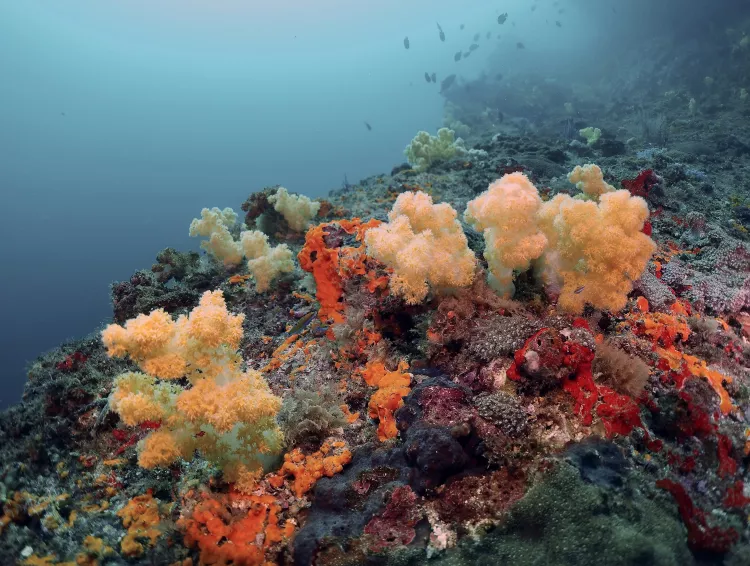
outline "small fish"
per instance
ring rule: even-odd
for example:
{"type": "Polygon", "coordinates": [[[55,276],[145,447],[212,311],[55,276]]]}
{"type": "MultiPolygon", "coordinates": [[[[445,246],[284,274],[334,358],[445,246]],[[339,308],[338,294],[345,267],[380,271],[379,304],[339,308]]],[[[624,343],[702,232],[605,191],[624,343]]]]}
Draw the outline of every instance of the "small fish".
{"type": "Polygon", "coordinates": [[[371,125],[366,121],[364,121],[364,125],[365,125],[368,131],[371,131],[372,129],[371,125]]]}
{"type": "Polygon", "coordinates": [[[455,74],[451,74],[441,81],[441,87],[440,91],[441,93],[445,91],[453,85],[456,79],[456,75],[455,74]]]}
{"type": "Polygon", "coordinates": [[[471,52],[476,50],[477,48],[478,50],[479,45],[475,43],[474,43],[469,46],[469,51],[471,52]]]}
{"type": "Polygon", "coordinates": [[[437,23],[437,26],[439,30],[439,36],[441,41],[445,41],[445,35],[439,23],[437,23]]]}
{"type": "Polygon", "coordinates": [[[460,30],[462,30],[466,27],[465,26],[464,24],[460,24],[460,30]]]}
{"type": "Polygon", "coordinates": [[[562,26],[561,22],[559,20],[555,22],[556,26],[561,28],[562,26]]]}
{"type": "Polygon", "coordinates": [[[466,58],[471,55],[472,52],[470,51],[468,51],[463,53],[463,58],[466,58]]]}
{"type": "Polygon", "coordinates": [[[517,42],[516,46],[518,50],[519,49],[525,49],[525,45],[521,42],[517,42]]]}
{"type": "Polygon", "coordinates": [[[504,120],[504,115],[502,111],[498,110],[497,112],[497,116],[498,122],[502,123],[504,120]]]}
{"type": "Polygon", "coordinates": [[[531,7],[531,11],[533,12],[535,11],[537,7],[536,5],[532,5],[531,7]]]}
{"type": "Polygon", "coordinates": [[[403,41],[404,45],[404,47],[408,50],[410,46],[410,43],[408,37],[409,36],[405,37],[403,41]]]}
{"type": "Polygon", "coordinates": [[[578,294],[582,293],[585,288],[585,285],[583,285],[574,290],[574,294],[578,294]]]}
{"type": "Polygon", "coordinates": [[[454,57],[454,61],[458,62],[461,59],[462,53],[463,52],[459,51],[455,53],[454,57]]]}
{"type": "Polygon", "coordinates": [[[292,335],[296,334],[302,330],[312,319],[315,315],[315,311],[313,310],[301,317],[299,321],[288,331],[288,335],[292,335]]]}
{"type": "Polygon", "coordinates": [[[497,20],[498,24],[503,24],[507,21],[508,15],[507,13],[504,13],[499,16],[498,16],[497,20]]]}
{"type": "Polygon", "coordinates": [[[480,37],[480,33],[476,33],[473,38],[474,43],[475,42],[479,41],[480,37]]]}
{"type": "Polygon", "coordinates": [[[491,32],[487,32],[486,35],[486,39],[490,39],[491,35],[491,32]]]}
{"type": "Polygon", "coordinates": [[[431,76],[432,83],[436,83],[436,73],[433,72],[431,76]]]}
{"type": "Polygon", "coordinates": [[[495,76],[496,80],[501,81],[503,77],[503,74],[501,73],[497,73],[495,76]]]}
{"type": "Polygon", "coordinates": [[[424,75],[426,82],[430,83],[431,82],[431,78],[429,74],[430,73],[425,72],[424,75]]]}

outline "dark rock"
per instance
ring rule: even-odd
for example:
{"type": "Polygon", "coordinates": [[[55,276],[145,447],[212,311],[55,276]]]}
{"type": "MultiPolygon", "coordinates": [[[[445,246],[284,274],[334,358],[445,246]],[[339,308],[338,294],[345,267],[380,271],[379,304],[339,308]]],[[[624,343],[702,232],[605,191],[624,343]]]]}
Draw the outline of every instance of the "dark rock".
{"type": "Polygon", "coordinates": [[[551,149],[546,152],[545,155],[546,158],[554,163],[563,164],[567,161],[567,154],[563,150],[555,148],[557,149],[551,149]]]}
{"type": "Polygon", "coordinates": [[[618,140],[610,139],[601,139],[595,144],[595,148],[601,152],[604,157],[610,157],[618,155],[624,155],[626,152],[626,147],[624,143],[618,140]]]}
{"type": "Polygon", "coordinates": [[[627,471],[627,462],[620,448],[611,442],[596,438],[591,438],[573,445],[565,453],[566,459],[578,469],[582,479],[587,482],[602,487],[619,487],[623,485],[625,475],[627,471]]]}
{"type": "Polygon", "coordinates": [[[402,163],[392,168],[390,175],[395,176],[400,173],[404,171],[406,171],[412,169],[411,165],[407,163],[402,163]]]}

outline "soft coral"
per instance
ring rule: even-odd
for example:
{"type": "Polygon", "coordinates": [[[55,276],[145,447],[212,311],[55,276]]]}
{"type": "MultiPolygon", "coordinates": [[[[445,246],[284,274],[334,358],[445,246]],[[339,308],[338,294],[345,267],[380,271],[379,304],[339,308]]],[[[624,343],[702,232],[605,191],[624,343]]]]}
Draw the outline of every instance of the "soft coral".
{"type": "Polygon", "coordinates": [[[228,479],[250,486],[253,470],[259,466],[259,454],[278,450],[282,436],[274,420],[282,401],[273,394],[260,373],[254,370],[240,371],[241,360],[237,352],[242,333],[243,315],[230,315],[221,292],[206,292],[191,313],[174,321],[162,309],[129,321],[124,326],[110,325],[103,333],[103,340],[110,356],[119,357],[129,354],[143,369],[151,374],[128,372],[118,377],[112,397],[112,407],[130,427],[149,421],[160,421],[161,427],[144,438],[139,445],[139,464],[147,468],[168,465],[180,457],[189,459],[196,450],[222,467],[228,479]],[[156,378],[173,379],[187,374],[194,386],[186,390],[176,383],[156,378]],[[233,450],[226,450],[225,439],[231,435],[233,450]]]}

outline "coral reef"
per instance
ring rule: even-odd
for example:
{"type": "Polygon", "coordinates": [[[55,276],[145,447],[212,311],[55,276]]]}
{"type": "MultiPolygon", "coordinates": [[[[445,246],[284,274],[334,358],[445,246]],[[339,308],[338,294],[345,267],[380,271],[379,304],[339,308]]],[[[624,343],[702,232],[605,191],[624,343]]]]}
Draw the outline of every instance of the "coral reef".
{"type": "Polygon", "coordinates": [[[360,564],[513,565],[745,565],[750,555],[750,230],[743,181],[750,171],[746,97],[750,24],[737,23],[737,29],[706,34],[727,73],[705,82],[710,53],[691,48],[653,60],[644,46],[632,47],[662,83],[633,67],[615,93],[523,75],[507,80],[483,75],[445,87],[446,120],[470,136],[465,143],[444,127],[436,137],[420,131],[406,151],[409,163],[330,192],[326,200],[312,200],[276,186],[254,192],[243,205],[244,228],[233,209],[204,209],[189,231],[202,239],[203,255],[166,248],[147,269],[112,285],[112,324],[90,336],[63,344],[30,364],[23,402],[0,415],[0,564],[107,566],[111,564],[337,566],[360,564]]]}

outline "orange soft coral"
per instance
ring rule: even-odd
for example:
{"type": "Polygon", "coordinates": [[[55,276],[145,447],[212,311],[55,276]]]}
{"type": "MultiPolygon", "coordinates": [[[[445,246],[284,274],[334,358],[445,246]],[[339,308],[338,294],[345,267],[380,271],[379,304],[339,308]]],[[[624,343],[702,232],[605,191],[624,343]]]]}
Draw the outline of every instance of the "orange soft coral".
{"type": "Polygon", "coordinates": [[[640,296],[637,302],[638,310],[631,312],[628,317],[635,334],[647,337],[651,340],[655,352],[666,362],[671,370],[678,371],[685,376],[691,376],[706,379],[720,398],[720,409],[725,414],[729,413],[733,407],[729,394],[724,387],[723,382],[731,382],[732,378],[709,368],[705,361],[680,351],[674,345],[680,341],[685,342],[689,337],[691,332],[686,319],[687,313],[685,306],[677,301],[670,307],[671,314],[656,312],[648,312],[648,302],[640,296]]]}
{"type": "Polygon", "coordinates": [[[357,240],[361,241],[368,230],[380,224],[380,221],[373,219],[363,224],[359,218],[354,219],[320,224],[311,228],[306,234],[305,245],[298,255],[301,268],[313,274],[316,284],[316,298],[320,304],[319,315],[320,319],[326,322],[339,323],[343,321],[344,305],[342,301],[344,278],[364,273],[364,246],[352,247],[328,248],[324,238],[329,232],[341,229],[350,234],[355,234],[357,240]]]}
{"type": "Polygon", "coordinates": [[[395,371],[388,371],[383,363],[379,361],[369,362],[361,372],[363,378],[368,385],[378,388],[371,398],[368,406],[370,418],[379,420],[377,435],[381,442],[395,437],[398,433],[394,416],[395,411],[403,404],[403,398],[410,392],[411,374],[405,371],[408,367],[407,362],[401,362],[395,371]]]}
{"type": "Polygon", "coordinates": [[[682,317],[665,313],[656,312],[654,313],[647,313],[634,317],[631,314],[631,320],[635,321],[634,332],[637,334],[649,337],[654,345],[659,345],[669,348],[678,340],[685,341],[689,338],[691,332],[686,320],[682,317]]]}
{"type": "Polygon", "coordinates": [[[342,470],[344,465],[350,462],[352,456],[345,443],[340,441],[324,443],[320,450],[306,456],[299,448],[285,455],[283,465],[279,472],[279,477],[290,475],[294,477],[292,489],[297,497],[301,497],[310,490],[322,476],[331,477],[342,470]]]}
{"type": "Polygon", "coordinates": [[[273,496],[264,493],[247,495],[232,490],[227,496],[204,494],[189,516],[178,521],[178,525],[185,530],[184,540],[187,546],[200,549],[200,566],[217,566],[230,564],[234,566],[260,566],[268,563],[265,559],[266,551],[274,545],[289,539],[295,530],[295,524],[287,520],[283,526],[279,524],[279,515],[281,507],[273,496]]]}
{"type": "Polygon", "coordinates": [[[727,414],[734,408],[729,395],[723,384],[724,382],[731,383],[732,378],[708,367],[705,361],[694,356],[678,351],[673,345],[666,348],[656,348],[656,352],[669,364],[669,368],[676,371],[680,371],[683,375],[701,378],[705,378],[720,398],[720,409],[723,414],[727,414]]]}

